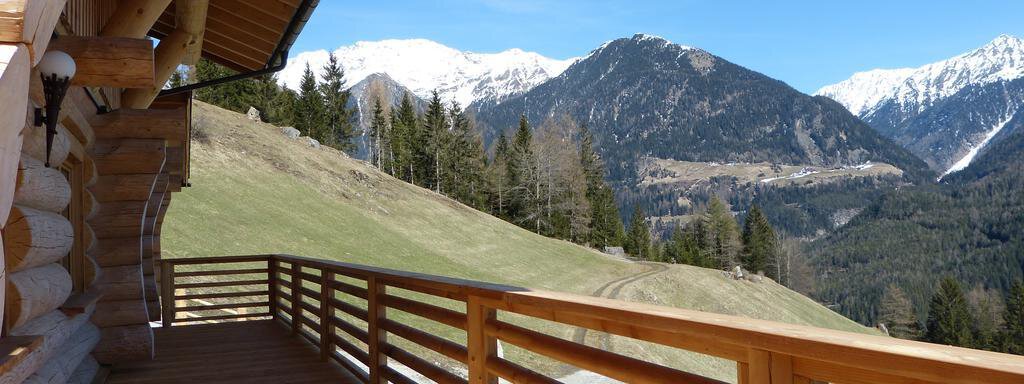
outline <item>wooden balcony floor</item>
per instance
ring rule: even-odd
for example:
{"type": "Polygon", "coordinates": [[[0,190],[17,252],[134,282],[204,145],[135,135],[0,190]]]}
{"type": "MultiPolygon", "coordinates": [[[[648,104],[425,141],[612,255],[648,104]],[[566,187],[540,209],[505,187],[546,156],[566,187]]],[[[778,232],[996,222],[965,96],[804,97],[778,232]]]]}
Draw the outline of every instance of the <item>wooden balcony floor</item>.
{"type": "Polygon", "coordinates": [[[156,358],[151,361],[118,365],[113,367],[107,383],[343,383],[360,383],[357,379],[332,360],[327,362],[320,361],[317,348],[299,336],[291,336],[285,326],[271,320],[181,326],[154,329],[155,336],[156,358]]]}

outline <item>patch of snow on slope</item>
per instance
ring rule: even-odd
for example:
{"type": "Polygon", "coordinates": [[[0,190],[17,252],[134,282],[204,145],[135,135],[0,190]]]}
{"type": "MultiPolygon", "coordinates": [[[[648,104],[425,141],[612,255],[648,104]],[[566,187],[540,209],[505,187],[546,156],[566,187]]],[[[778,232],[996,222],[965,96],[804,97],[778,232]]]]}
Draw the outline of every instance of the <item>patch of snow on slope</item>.
{"type": "MultiPolygon", "coordinates": [[[[559,60],[548,58],[536,53],[515,49],[489,54],[460,51],[432,41],[423,39],[387,40],[372,42],[358,42],[352,45],[340,47],[334,52],[345,71],[347,86],[354,85],[374,73],[384,73],[421,98],[428,98],[433,90],[437,90],[445,101],[454,100],[464,106],[478,100],[502,100],[508,97],[524,93],[539,84],[561,73],[577,59],[559,60]]],[[[280,74],[279,82],[292,89],[297,88],[307,63],[317,75],[328,60],[329,51],[319,50],[300,53],[288,61],[288,65],[280,74]]]]}
{"type": "Polygon", "coordinates": [[[1009,113],[1005,119],[999,122],[988,132],[980,143],[971,147],[967,154],[955,163],[947,170],[943,174],[939,179],[940,180],[944,177],[952,173],[965,169],[973,160],[983,147],[984,148],[1010,121],[1016,113],[1009,113]]]}
{"type": "Polygon", "coordinates": [[[1024,77],[1024,40],[1003,34],[978,49],[944,60],[919,67],[888,70],[878,70],[856,73],[848,80],[822,88],[814,94],[829,97],[841,103],[854,114],[862,117],[870,115],[879,105],[888,100],[895,100],[900,106],[913,108],[920,111],[972,84],[986,84],[1002,80],[1010,80],[1024,77]]]}

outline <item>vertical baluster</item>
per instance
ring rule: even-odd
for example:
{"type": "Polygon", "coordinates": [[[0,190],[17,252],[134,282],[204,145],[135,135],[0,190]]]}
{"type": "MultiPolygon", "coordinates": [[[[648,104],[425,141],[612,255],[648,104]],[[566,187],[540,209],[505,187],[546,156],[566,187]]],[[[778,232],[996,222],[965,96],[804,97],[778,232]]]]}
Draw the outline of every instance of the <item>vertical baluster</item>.
{"type": "Polygon", "coordinates": [[[387,359],[381,350],[381,346],[387,342],[387,336],[385,331],[380,328],[380,322],[386,318],[386,307],[381,304],[379,296],[386,293],[386,287],[372,276],[367,279],[368,319],[368,327],[370,384],[386,384],[387,382],[383,374],[383,370],[387,365],[387,359]]]}
{"type": "Polygon", "coordinates": [[[470,295],[467,301],[467,337],[469,380],[469,384],[495,384],[499,381],[495,375],[488,373],[486,366],[487,360],[491,357],[495,357],[497,352],[497,340],[493,337],[489,337],[485,332],[485,325],[490,320],[496,319],[496,311],[481,304],[478,298],[470,295]]]}
{"type": "Polygon", "coordinates": [[[320,302],[321,306],[320,321],[321,328],[320,332],[321,344],[321,360],[327,361],[333,351],[333,343],[334,327],[331,320],[334,313],[334,309],[331,302],[333,296],[333,289],[331,283],[335,277],[334,273],[329,271],[326,267],[321,270],[321,291],[320,302]]]}
{"type": "Polygon", "coordinates": [[[278,319],[278,285],[280,281],[278,269],[279,267],[279,263],[274,256],[270,256],[267,261],[268,273],[268,297],[269,305],[268,309],[271,315],[272,319],[278,319]]]}
{"type": "Polygon", "coordinates": [[[176,316],[174,292],[175,292],[174,281],[174,272],[175,264],[166,260],[161,260],[160,265],[161,278],[162,312],[162,327],[171,327],[176,316]]]}
{"type": "Polygon", "coordinates": [[[301,279],[300,275],[301,271],[301,265],[294,261],[292,261],[292,272],[290,288],[291,288],[292,301],[291,302],[292,310],[291,317],[292,315],[291,326],[292,334],[298,334],[301,324],[302,309],[301,304],[302,300],[301,295],[301,279]]]}

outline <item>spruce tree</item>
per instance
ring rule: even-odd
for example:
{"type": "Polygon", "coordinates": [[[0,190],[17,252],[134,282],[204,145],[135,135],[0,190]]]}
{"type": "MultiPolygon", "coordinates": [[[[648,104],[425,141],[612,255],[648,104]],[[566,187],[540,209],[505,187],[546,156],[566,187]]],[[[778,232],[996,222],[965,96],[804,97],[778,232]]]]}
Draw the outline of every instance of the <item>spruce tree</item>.
{"type": "Polygon", "coordinates": [[[442,193],[441,177],[440,173],[443,169],[440,163],[444,161],[443,156],[447,149],[449,133],[449,128],[446,110],[438,91],[434,90],[428,103],[427,108],[422,120],[422,125],[416,142],[422,144],[415,147],[416,151],[415,161],[417,165],[419,185],[442,193]]]}
{"type": "Polygon", "coordinates": [[[418,141],[418,122],[415,107],[409,94],[405,93],[398,108],[392,111],[392,126],[390,142],[391,142],[396,171],[395,176],[401,179],[414,184],[418,181],[415,178],[416,169],[415,158],[417,154],[417,148],[423,147],[422,142],[418,141]]]}
{"type": "Polygon", "coordinates": [[[540,207],[541,202],[538,197],[539,193],[539,178],[537,174],[537,166],[532,147],[533,137],[531,128],[525,116],[521,116],[519,126],[511,142],[509,158],[507,166],[510,197],[509,214],[514,223],[539,233],[542,211],[540,207]]]}
{"type": "Polygon", "coordinates": [[[446,161],[445,171],[441,173],[449,187],[449,193],[457,200],[478,209],[484,207],[484,171],[486,164],[482,140],[466,113],[456,102],[452,102],[449,112],[449,118],[451,129],[446,161]]]}
{"type": "Polygon", "coordinates": [[[926,340],[933,343],[966,347],[972,347],[971,318],[967,302],[959,282],[951,277],[946,277],[941,281],[937,290],[931,299],[927,322],[926,340]]]}
{"type": "Polygon", "coordinates": [[[300,82],[299,91],[296,103],[294,123],[296,128],[304,135],[320,141],[324,136],[324,103],[315,75],[307,63],[300,82]]]}
{"type": "Polygon", "coordinates": [[[579,129],[580,144],[579,155],[586,182],[586,196],[591,210],[590,215],[589,242],[593,247],[601,249],[607,246],[614,246],[621,245],[619,234],[623,225],[615,199],[614,192],[604,181],[605,173],[604,166],[599,156],[594,149],[593,136],[586,124],[582,124],[579,129]]]}
{"type": "Polygon", "coordinates": [[[743,250],[741,257],[742,264],[745,269],[754,273],[763,272],[769,277],[777,280],[779,275],[778,266],[778,257],[779,249],[778,240],[773,229],[759,207],[755,204],[751,207],[745,220],[742,235],[743,250]]]}
{"type": "Polygon", "coordinates": [[[323,82],[320,86],[324,104],[323,127],[318,139],[324,144],[337,148],[346,152],[350,152],[356,148],[354,141],[357,134],[351,120],[355,110],[348,108],[350,94],[348,90],[344,88],[344,71],[333,52],[329,56],[328,62],[323,68],[323,82]]]}
{"type": "Polygon", "coordinates": [[[1005,329],[1003,332],[1002,341],[1007,352],[1020,355],[1024,355],[1024,281],[1017,281],[1011,287],[1006,298],[1006,309],[1004,313],[1005,329]]]}
{"type": "Polygon", "coordinates": [[[880,323],[884,324],[890,336],[910,340],[915,340],[921,337],[920,325],[911,302],[899,287],[891,283],[886,289],[884,293],[880,304],[878,318],[880,323]]]}
{"type": "Polygon", "coordinates": [[[624,245],[624,250],[632,256],[641,259],[648,259],[651,255],[651,238],[650,229],[646,221],[646,217],[641,207],[637,205],[634,210],[630,225],[624,245]]]}

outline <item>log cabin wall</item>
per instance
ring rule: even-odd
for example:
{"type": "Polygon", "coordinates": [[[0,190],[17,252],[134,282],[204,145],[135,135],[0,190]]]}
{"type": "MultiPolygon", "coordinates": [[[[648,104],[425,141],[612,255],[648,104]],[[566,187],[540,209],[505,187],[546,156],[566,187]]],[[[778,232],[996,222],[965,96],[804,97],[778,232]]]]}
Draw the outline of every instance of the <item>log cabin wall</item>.
{"type": "MultiPolygon", "coordinates": [[[[173,192],[180,190],[186,174],[190,94],[158,99],[149,110],[118,110],[125,79],[96,72],[105,66],[152,64],[152,43],[147,40],[114,36],[86,40],[81,36],[98,36],[122,0],[17,0],[0,2],[0,130],[0,257],[0,296],[5,298],[0,310],[0,352],[21,351],[0,362],[0,383],[90,383],[102,370],[101,365],[153,358],[153,338],[149,323],[160,316],[153,259],[159,257],[160,224],[173,192]],[[46,49],[56,47],[74,56],[80,72],[65,96],[48,168],[44,166],[46,154],[45,128],[33,126],[34,109],[45,105],[41,79],[35,68],[46,49]],[[130,63],[107,53],[139,52],[143,59],[130,63]],[[77,83],[92,73],[90,85],[77,83]],[[99,41],[100,50],[82,47],[99,41]],[[114,110],[101,114],[100,105],[114,110]]],[[[151,76],[144,85],[155,83],[151,76]]]]}

